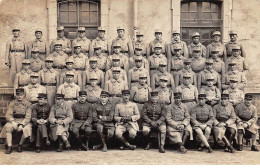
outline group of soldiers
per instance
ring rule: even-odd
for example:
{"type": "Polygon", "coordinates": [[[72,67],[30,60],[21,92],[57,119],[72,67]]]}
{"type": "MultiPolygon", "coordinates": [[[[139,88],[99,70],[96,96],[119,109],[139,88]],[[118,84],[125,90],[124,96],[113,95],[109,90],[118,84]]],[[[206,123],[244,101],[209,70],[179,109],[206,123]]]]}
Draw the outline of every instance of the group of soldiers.
{"type": "Polygon", "coordinates": [[[105,37],[105,28],[98,27],[98,36],[92,41],[86,37],[84,27],[78,27],[78,37],[71,42],[64,35],[64,27],[60,25],[57,29],[57,38],[52,41],[50,45],[42,39],[43,32],[39,29],[35,30],[35,39],[29,43],[25,43],[21,37],[19,29],[13,29],[13,39],[7,44],[6,65],[10,67],[10,76],[14,84],[15,100],[10,103],[6,114],[6,124],[0,134],[0,138],[6,138],[7,154],[12,153],[12,136],[14,131],[23,133],[17,151],[22,153],[22,146],[26,139],[36,142],[37,153],[41,152],[43,140],[47,146],[53,141],[58,141],[58,152],[63,151],[63,144],[69,150],[71,146],[68,137],[72,136],[77,140],[78,150],[89,150],[89,140],[94,129],[99,136],[101,143],[94,145],[93,149],[102,148],[103,152],[107,152],[107,141],[115,136],[122,143],[120,149],[129,148],[133,150],[137,147],[132,143],[138,131],[142,131],[145,143],[145,149],[149,151],[154,133],[157,135],[159,152],[165,153],[164,145],[167,133],[170,143],[177,144],[180,152],[186,153],[185,143],[193,139],[195,133],[201,141],[200,152],[204,149],[211,153],[212,149],[208,142],[212,131],[215,145],[223,141],[227,152],[234,152],[233,144],[236,144],[238,150],[243,151],[243,135],[250,136],[252,140],[251,151],[258,151],[256,143],[258,128],[256,123],[258,119],[256,108],[252,103],[253,95],[243,91],[246,84],[246,78],[244,73],[248,70],[244,48],[237,40],[237,32],[230,30],[230,41],[224,46],[220,41],[222,34],[218,31],[213,32],[213,42],[206,47],[200,43],[200,34],[196,32],[192,34],[192,43],[187,46],[185,42],[181,41],[179,31],[172,31],[172,42],[168,45],[162,38],[162,31],[155,30],[155,39],[148,44],[143,41],[144,35],[141,31],[136,33],[136,41],[132,42],[125,34],[125,30],[122,26],[117,28],[118,36],[110,43],[105,37]]]}

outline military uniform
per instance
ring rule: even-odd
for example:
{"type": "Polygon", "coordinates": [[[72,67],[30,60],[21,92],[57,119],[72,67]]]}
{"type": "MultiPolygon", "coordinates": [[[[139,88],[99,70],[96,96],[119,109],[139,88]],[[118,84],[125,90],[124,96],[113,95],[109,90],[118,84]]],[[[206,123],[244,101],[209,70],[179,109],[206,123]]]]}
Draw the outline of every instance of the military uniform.
{"type": "MultiPolygon", "coordinates": [[[[51,107],[54,103],[54,99],[57,89],[57,88],[59,85],[59,72],[52,68],[47,68],[47,67],[39,71],[39,79],[41,83],[41,85],[45,86],[47,94],[47,97],[48,103],[51,107]]],[[[45,61],[48,62],[53,62],[53,59],[49,57],[47,57],[45,61]]]]}
{"type": "Polygon", "coordinates": [[[118,59],[119,57],[120,61],[120,67],[122,68],[126,71],[130,70],[129,69],[129,66],[128,61],[129,63],[129,58],[127,56],[120,53],[121,54],[117,54],[113,53],[115,54],[108,56],[107,60],[106,61],[106,70],[109,70],[112,66],[112,62],[114,59],[118,59]]]}
{"type": "Polygon", "coordinates": [[[37,57],[36,59],[32,58],[30,59],[31,65],[31,69],[33,72],[37,72],[41,70],[42,69],[44,69],[45,65],[43,61],[39,58],[37,57]]]}
{"type": "Polygon", "coordinates": [[[134,55],[134,56],[129,58],[129,69],[133,69],[131,68],[135,67],[135,60],[137,59],[141,59],[142,63],[142,67],[148,71],[149,72],[150,71],[149,64],[148,60],[142,56],[140,55],[141,56],[134,55]]]}
{"type": "MultiPolygon", "coordinates": [[[[97,60],[97,67],[105,73],[106,70],[107,56],[106,54],[101,52],[98,56],[95,52],[93,55],[93,58],[94,56],[97,60]]],[[[99,50],[100,48],[100,51],[102,47],[100,45],[96,45],[95,47],[94,45],[94,50],[99,50]]]]}
{"type": "MultiPolygon", "coordinates": [[[[32,133],[32,126],[30,122],[31,118],[31,103],[29,102],[24,98],[21,101],[17,100],[17,99],[11,102],[8,107],[5,116],[7,122],[6,124],[3,128],[0,135],[0,138],[6,138],[6,140],[8,147],[6,153],[9,154],[12,152],[12,135],[13,131],[22,131],[23,135],[19,144],[19,145],[23,145],[21,143],[22,139],[29,137],[31,137],[32,133]],[[19,126],[23,126],[21,130],[19,126]]],[[[16,89],[16,94],[24,93],[24,89],[16,89]]]]}
{"type": "MultiPolygon", "coordinates": [[[[119,78],[124,81],[127,82],[128,82],[127,74],[125,70],[121,68],[117,67],[111,67],[110,69],[106,71],[105,76],[105,82],[107,82],[112,79],[113,79],[113,77],[112,73],[114,69],[119,69],[120,73],[120,77],[119,78]]],[[[131,71],[130,69],[129,73],[131,71]]]]}
{"type": "Polygon", "coordinates": [[[74,66],[73,66],[75,70],[81,73],[87,69],[89,68],[89,58],[85,55],[83,53],[77,54],[74,52],[74,54],[69,58],[73,58],[74,66]]]}
{"type": "MultiPolygon", "coordinates": [[[[92,40],[90,50],[91,53],[90,56],[95,55],[93,54],[94,52],[94,46],[98,46],[97,45],[101,46],[101,51],[103,56],[104,55],[106,57],[111,54],[111,45],[105,37],[101,37],[97,36],[96,38],[92,40]]],[[[105,32],[105,29],[102,27],[98,27],[98,31],[102,31],[105,32]]]]}
{"type": "Polygon", "coordinates": [[[190,64],[191,64],[191,60],[189,59],[184,59],[184,66],[182,70],[180,71],[179,72],[175,81],[175,83],[176,87],[182,84],[183,84],[183,75],[186,73],[190,73],[191,75],[191,84],[197,86],[197,78],[196,74],[192,71],[190,64]]]}
{"type": "MultiPolygon", "coordinates": [[[[148,55],[147,54],[149,49],[147,44],[145,42],[141,41],[139,41],[138,39],[134,42],[133,46],[134,50],[135,50],[137,46],[142,49],[142,56],[146,58],[148,58],[148,55]]],[[[137,32],[136,34],[137,38],[139,36],[143,36],[145,35],[141,32],[137,32]]]]}
{"type": "MultiPolygon", "coordinates": [[[[45,59],[50,53],[49,46],[48,42],[42,39],[43,38],[39,38],[35,37],[37,38],[32,41],[28,43],[28,58],[31,58],[31,51],[36,48],[40,49],[39,50],[39,58],[43,61],[45,61],[45,59]]],[[[39,32],[43,33],[44,32],[40,29],[36,29],[35,32],[35,33],[39,32]]]]}
{"type": "MultiPolygon", "coordinates": [[[[154,53],[148,58],[148,59],[150,70],[150,76],[154,76],[152,75],[155,74],[157,71],[158,73],[159,64],[162,60],[163,61],[167,62],[167,59],[165,55],[164,54],[160,54],[158,55],[154,53]]],[[[154,46],[154,48],[162,48],[162,46],[161,45],[158,45],[154,46]]]]}
{"type": "MultiPolygon", "coordinates": [[[[78,36],[77,38],[72,41],[72,53],[74,53],[74,47],[76,44],[80,44],[81,48],[81,52],[85,54],[88,58],[89,54],[91,41],[85,36],[83,37],[78,36]]],[[[78,30],[78,32],[85,32],[85,27],[79,27],[78,30]]]]}
{"type": "MultiPolygon", "coordinates": [[[[22,61],[27,58],[27,48],[25,43],[20,36],[16,37],[13,37],[10,42],[8,42],[6,46],[5,63],[10,69],[10,81],[13,82],[14,80],[15,74],[21,71],[22,67],[22,61]]],[[[15,32],[13,31],[19,31],[21,30],[16,28],[11,31],[15,32]]]]}
{"type": "MultiPolygon", "coordinates": [[[[241,56],[245,58],[246,57],[246,53],[243,45],[239,42],[237,40],[233,41],[230,40],[229,42],[225,44],[227,54],[227,58],[228,57],[232,56],[232,49],[234,45],[238,45],[240,48],[241,52],[241,56]]],[[[233,30],[232,29],[229,33],[229,35],[237,35],[237,32],[233,30]]]]}
{"type": "MultiPolygon", "coordinates": [[[[62,37],[58,37],[52,40],[51,44],[50,45],[50,53],[54,52],[54,47],[56,43],[61,43],[62,45],[62,47],[64,51],[66,54],[70,54],[72,50],[71,47],[71,41],[64,36],[62,37]]],[[[59,31],[64,31],[64,27],[63,26],[59,26],[57,29],[57,33],[59,31]]]]}
{"type": "MultiPolygon", "coordinates": [[[[193,42],[187,47],[188,49],[189,56],[190,58],[192,57],[193,49],[196,48],[200,48],[201,50],[200,52],[202,53],[202,57],[206,58],[206,47],[199,42],[196,44],[193,42]]],[[[196,37],[200,37],[200,34],[198,32],[194,32],[192,35],[192,38],[196,37]]]]}
{"type": "MultiPolygon", "coordinates": [[[[155,51],[154,50],[155,46],[156,46],[160,45],[162,48],[162,54],[165,55],[167,54],[168,47],[166,41],[165,41],[161,38],[159,39],[155,39],[149,43],[147,54],[147,58],[150,58],[148,57],[153,55],[155,51]]],[[[162,31],[158,29],[156,29],[155,32],[155,34],[160,33],[162,34],[162,31]]]]}
{"type": "MultiPolygon", "coordinates": [[[[119,36],[112,41],[112,47],[111,45],[112,51],[115,43],[116,45],[116,43],[121,45],[121,53],[127,56],[128,57],[132,57],[134,53],[133,48],[132,42],[131,39],[130,39],[124,36],[126,36],[125,34],[123,37],[119,37],[119,36]]],[[[126,30],[122,27],[117,27],[117,31],[122,30],[126,30]]]]}
{"type": "MultiPolygon", "coordinates": [[[[179,45],[181,46],[181,50],[180,52],[183,57],[187,58],[189,57],[188,53],[188,49],[186,43],[187,42],[182,41],[179,39],[177,40],[172,40],[172,41],[168,46],[168,57],[167,57],[168,59],[175,55],[174,50],[175,46],[174,48],[175,45],[179,45]]],[[[180,34],[180,32],[176,30],[173,30],[172,35],[177,34],[181,35],[180,34]]]]}
{"type": "Polygon", "coordinates": [[[226,69],[225,64],[219,57],[213,58],[215,57],[212,57],[213,63],[213,69],[217,72],[222,76],[224,76],[226,73],[226,69]]]}
{"type": "MultiPolygon", "coordinates": [[[[173,92],[170,88],[161,86],[161,84],[160,85],[160,86],[155,89],[159,91],[158,92],[159,102],[167,104],[171,104],[173,101],[173,92]]],[[[168,82],[168,78],[165,76],[161,76],[159,79],[160,84],[161,82],[166,82],[166,83],[168,82]]]]}
{"type": "MultiPolygon", "coordinates": [[[[14,92],[15,94],[15,90],[18,88],[23,88],[30,83],[30,76],[33,72],[32,73],[31,69],[26,69],[28,70],[22,69],[21,72],[20,72],[15,75],[14,84],[14,92]]],[[[28,60],[23,60],[22,64],[25,65],[30,65],[30,61],[28,60]]]]}
{"type": "MultiPolygon", "coordinates": [[[[87,94],[87,100],[88,102],[94,104],[92,103],[96,103],[99,99],[102,89],[97,85],[95,85],[89,84],[91,85],[87,85],[85,90],[87,94]]],[[[90,83],[92,83],[92,80],[96,80],[96,81],[98,80],[97,76],[93,75],[91,76],[90,77],[90,83]]]]}
{"type": "MultiPolygon", "coordinates": [[[[191,60],[191,67],[194,72],[198,75],[198,73],[202,71],[204,69],[206,61],[206,58],[204,58],[200,56],[201,57],[197,58],[193,57],[191,60]]],[[[193,52],[195,50],[194,48],[193,52]]]]}

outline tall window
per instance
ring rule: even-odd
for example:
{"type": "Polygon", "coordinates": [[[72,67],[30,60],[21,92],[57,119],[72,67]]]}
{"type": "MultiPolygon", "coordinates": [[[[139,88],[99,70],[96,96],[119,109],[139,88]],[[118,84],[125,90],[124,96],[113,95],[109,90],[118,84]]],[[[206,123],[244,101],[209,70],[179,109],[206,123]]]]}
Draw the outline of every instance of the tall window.
{"type": "Polygon", "coordinates": [[[85,27],[86,29],[86,36],[91,39],[95,38],[97,34],[97,29],[100,24],[100,1],[98,0],[58,0],[58,26],[62,25],[65,29],[65,36],[69,38],[69,39],[73,39],[77,37],[77,31],[78,27],[85,27]]]}
{"type": "Polygon", "coordinates": [[[214,1],[198,0],[197,1],[193,0],[183,0],[181,4],[181,27],[182,39],[188,44],[192,43],[191,42],[191,36],[193,32],[199,32],[201,37],[201,42],[206,46],[210,43],[211,43],[212,36],[212,32],[218,30],[218,31],[222,31],[222,17],[221,13],[222,1],[218,0],[214,1]]]}

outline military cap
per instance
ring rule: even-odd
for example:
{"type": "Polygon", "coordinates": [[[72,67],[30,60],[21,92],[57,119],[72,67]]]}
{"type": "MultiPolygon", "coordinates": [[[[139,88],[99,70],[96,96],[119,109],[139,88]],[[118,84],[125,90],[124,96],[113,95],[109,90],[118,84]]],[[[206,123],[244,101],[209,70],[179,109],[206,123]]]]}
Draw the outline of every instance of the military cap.
{"type": "Polygon", "coordinates": [[[198,99],[206,99],[206,94],[205,93],[201,93],[198,95],[198,99]]]}
{"type": "Polygon", "coordinates": [[[155,31],[155,35],[157,33],[161,33],[163,32],[159,29],[156,29],[155,31]]]}
{"type": "Polygon", "coordinates": [[[235,82],[238,82],[238,78],[236,77],[232,77],[228,80],[233,83],[235,82]]]}
{"type": "Polygon", "coordinates": [[[197,52],[201,51],[201,47],[199,46],[197,46],[192,49],[192,50],[197,52]]]}
{"type": "Polygon", "coordinates": [[[15,31],[20,31],[20,29],[18,28],[14,28],[12,29],[13,33],[15,31]]]}
{"type": "Polygon", "coordinates": [[[213,59],[206,59],[206,62],[204,63],[209,64],[213,64],[213,59]]]}
{"type": "Polygon", "coordinates": [[[126,90],[128,89],[124,90],[121,91],[122,95],[129,95],[130,94],[130,90],[126,90]]]}
{"type": "Polygon", "coordinates": [[[74,61],[73,57],[68,57],[70,58],[66,59],[66,64],[69,63],[74,63],[74,61]]]}
{"type": "Polygon", "coordinates": [[[86,28],[85,30],[85,27],[79,27],[78,30],[78,32],[85,32],[86,28]]]}
{"type": "Polygon", "coordinates": [[[232,51],[235,50],[240,50],[240,46],[238,45],[233,45],[232,47],[232,51]]]}
{"type": "Polygon", "coordinates": [[[121,44],[117,43],[115,43],[114,45],[113,43],[113,48],[118,47],[122,48],[121,47],[121,44]]]}
{"type": "Polygon", "coordinates": [[[221,99],[229,99],[229,94],[227,93],[222,93],[221,95],[221,99]]]}
{"type": "Polygon", "coordinates": [[[55,46],[62,46],[62,43],[61,43],[57,41],[54,45],[55,46]]]}
{"type": "Polygon", "coordinates": [[[174,98],[182,98],[182,93],[180,92],[175,92],[174,94],[174,98]]]}
{"type": "Polygon", "coordinates": [[[173,47],[174,50],[181,50],[182,48],[183,47],[179,44],[174,44],[173,47]]]}
{"type": "Polygon", "coordinates": [[[53,62],[55,60],[51,57],[46,57],[45,62],[53,62]]]}
{"type": "Polygon", "coordinates": [[[193,32],[192,34],[192,38],[195,37],[200,37],[200,36],[199,32],[193,32]]]}
{"type": "Polygon", "coordinates": [[[213,47],[211,50],[211,52],[219,52],[220,50],[220,48],[218,47],[213,47]]]}
{"type": "Polygon", "coordinates": [[[37,97],[38,98],[43,98],[47,99],[47,94],[45,93],[39,93],[37,97]]]}
{"type": "Polygon", "coordinates": [[[180,31],[178,30],[173,30],[172,33],[172,35],[176,34],[180,34],[180,31]]]}
{"type": "Polygon", "coordinates": [[[157,48],[161,48],[162,50],[162,45],[158,43],[158,45],[157,43],[154,47],[154,49],[157,48]]]}
{"type": "Polygon", "coordinates": [[[168,80],[167,76],[163,75],[162,75],[159,80],[162,81],[168,81],[168,80]]]}
{"type": "Polygon", "coordinates": [[[79,96],[86,95],[87,95],[87,92],[85,91],[79,91],[79,96]]]}
{"type": "Polygon", "coordinates": [[[217,35],[220,36],[221,36],[221,35],[220,31],[214,31],[212,35],[213,36],[217,35]]]}
{"type": "Polygon", "coordinates": [[[24,59],[22,62],[22,64],[31,64],[30,60],[28,59],[24,59]]]}
{"type": "Polygon", "coordinates": [[[191,78],[192,76],[192,74],[190,73],[184,73],[183,76],[183,78],[191,78]]]}
{"type": "Polygon", "coordinates": [[[79,47],[81,47],[81,44],[80,43],[76,43],[74,46],[74,48],[79,47]]]}
{"type": "Polygon", "coordinates": [[[231,60],[228,64],[229,65],[236,65],[236,61],[235,60],[231,60]]]}
{"type": "Polygon", "coordinates": [[[183,64],[190,64],[191,63],[191,59],[187,58],[185,58],[183,62],[185,63],[183,64]]]}
{"type": "Polygon", "coordinates": [[[136,45],[135,48],[135,50],[142,50],[142,49],[141,45],[136,45]]]}
{"type": "Polygon", "coordinates": [[[210,74],[207,74],[206,76],[206,80],[209,81],[210,80],[214,80],[214,76],[210,74]]]}
{"type": "Polygon", "coordinates": [[[66,74],[66,76],[74,76],[74,73],[70,71],[68,71],[64,74],[66,74]]]}
{"type": "Polygon", "coordinates": [[[38,53],[39,51],[39,49],[37,48],[33,48],[31,51],[31,53],[38,53]]]}
{"type": "Polygon", "coordinates": [[[24,93],[24,89],[22,88],[17,88],[16,90],[16,94],[23,93],[24,93]]]}
{"type": "Polygon", "coordinates": [[[36,30],[35,28],[35,33],[38,32],[43,32],[42,29],[38,28],[36,30]]]}
{"type": "Polygon", "coordinates": [[[98,27],[98,31],[106,31],[105,28],[101,27],[98,27]]]}
{"type": "Polygon", "coordinates": [[[94,56],[93,56],[89,58],[89,62],[97,62],[97,58],[94,56]]]}
{"type": "Polygon", "coordinates": [[[101,45],[98,44],[94,46],[94,49],[101,49],[101,45]]]}
{"type": "Polygon", "coordinates": [[[65,95],[63,94],[59,94],[57,93],[55,97],[57,98],[55,99],[64,99],[65,95]]]}
{"type": "Polygon", "coordinates": [[[254,99],[253,98],[253,94],[249,93],[246,93],[245,95],[245,99],[250,100],[254,99]]]}
{"type": "Polygon", "coordinates": [[[118,26],[117,29],[118,30],[124,30],[126,29],[122,26],[118,26]]]}
{"type": "Polygon", "coordinates": [[[162,60],[162,61],[159,62],[159,66],[167,66],[167,62],[162,60]]]}
{"type": "Polygon", "coordinates": [[[59,26],[58,28],[57,26],[57,31],[63,31],[64,30],[64,26],[59,26]]]}
{"type": "Polygon", "coordinates": [[[31,72],[30,77],[39,77],[39,74],[37,73],[32,73],[31,72]]]}
{"type": "Polygon", "coordinates": [[[139,62],[143,60],[143,57],[141,56],[137,56],[133,59],[135,59],[135,62],[139,62]]]}
{"type": "Polygon", "coordinates": [[[229,33],[229,35],[237,35],[238,34],[237,31],[233,30],[232,29],[229,33]]]}
{"type": "Polygon", "coordinates": [[[152,97],[157,96],[158,96],[158,91],[156,90],[152,91],[151,90],[151,95],[152,97]]]}
{"type": "Polygon", "coordinates": [[[121,68],[119,67],[113,67],[112,72],[120,72],[121,70],[121,68]]]}
{"type": "Polygon", "coordinates": [[[97,80],[98,78],[96,74],[91,74],[89,78],[91,80],[97,80]]]}
{"type": "Polygon", "coordinates": [[[100,96],[105,96],[109,97],[110,93],[109,95],[109,92],[102,90],[100,96]]]}
{"type": "Polygon", "coordinates": [[[136,33],[136,36],[144,36],[144,33],[140,31],[136,33]]]}
{"type": "Polygon", "coordinates": [[[147,78],[147,74],[146,73],[142,73],[139,75],[139,79],[147,78]]]}

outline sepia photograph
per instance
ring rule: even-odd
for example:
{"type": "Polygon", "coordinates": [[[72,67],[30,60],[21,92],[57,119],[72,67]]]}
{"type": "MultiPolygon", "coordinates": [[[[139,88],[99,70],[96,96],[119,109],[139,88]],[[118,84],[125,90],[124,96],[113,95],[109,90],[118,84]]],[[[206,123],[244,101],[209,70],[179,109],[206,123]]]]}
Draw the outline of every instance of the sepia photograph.
{"type": "Polygon", "coordinates": [[[222,165],[260,165],[260,10],[260,0],[0,0],[0,165],[108,165],[222,165]]]}

